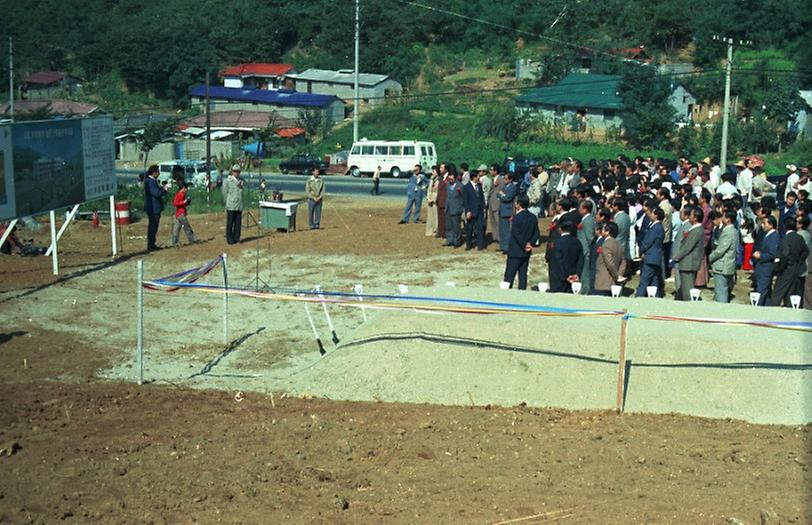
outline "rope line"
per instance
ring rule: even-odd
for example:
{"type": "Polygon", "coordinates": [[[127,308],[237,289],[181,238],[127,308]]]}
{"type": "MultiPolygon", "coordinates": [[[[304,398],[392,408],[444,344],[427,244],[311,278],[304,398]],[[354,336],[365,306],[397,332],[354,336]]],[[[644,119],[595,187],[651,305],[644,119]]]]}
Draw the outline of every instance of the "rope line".
{"type": "Polygon", "coordinates": [[[198,283],[199,279],[209,273],[223,261],[219,256],[203,265],[159,279],[146,281],[141,284],[146,288],[154,291],[171,292],[186,288],[207,293],[220,294],[225,293],[254,298],[296,302],[338,305],[353,308],[429,312],[442,312],[485,315],[502,315],[506,314],[521,315],[568,317],[620,317],[626,320],[633,319],[673,322],[682,322],[768,328],[812,333],[812,322],[707,318],[684,316],[635,314],[617,310],[600,310],[578,309],[488,301],[421,296],[351,293],[321,290],[308,290],[293,288],[277,288],[270,292],[258,291],[245,287],[228,287],[198,283]]]}

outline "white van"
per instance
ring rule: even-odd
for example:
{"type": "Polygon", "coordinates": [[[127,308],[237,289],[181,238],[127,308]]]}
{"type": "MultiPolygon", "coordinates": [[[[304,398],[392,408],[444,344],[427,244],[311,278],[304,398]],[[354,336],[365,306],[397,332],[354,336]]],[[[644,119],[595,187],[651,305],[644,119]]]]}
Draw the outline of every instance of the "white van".
{"type": "Polygon", "coordinates": [[[380,165],[382,174],[389,174],[393,177],[398,178],[405,174],[410,173],[415,165],[421,165],[425,173],[429,173],[432,166],[437,164],[437,155],[435,146],[432,142],[416,141],[380,141],[363,139],[354,143],[350,151],[347,162],[348,173],[355,177],[372,174],[380,165]]]}

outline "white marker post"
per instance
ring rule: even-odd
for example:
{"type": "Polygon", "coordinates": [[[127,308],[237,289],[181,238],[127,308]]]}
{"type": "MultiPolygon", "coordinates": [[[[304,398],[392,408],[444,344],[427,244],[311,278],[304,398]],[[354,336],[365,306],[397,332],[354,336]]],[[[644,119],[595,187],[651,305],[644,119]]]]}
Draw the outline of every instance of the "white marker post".
{"type": "Polygon", "coordinates": [[[324,356],[326,352],[321,341],[316,328],[307,302],[304,302],[304,305],[307,317],[312,330],[319,349],[319,353],[324,356]]]}
{"type": "Polygon", "coordinates": [[[143,293],[143,260],[137,260],[137,324],[136,328],[137,334],[136,360],[139,371],[138,380],[139,385],[143,384],[143,373],[144,369],[143,350],[143,334],[144,316],[143,293]]]}
{"type": "Polygon", "coordinates": [[[228,344],[228,276],[227,265],[228,255],[225,253],[222,254],[223,278],[223,284],[224,288],[223,299],[223,342],[228,344]]]}
{"type": "Polygon", "coordinates": [[[322,304],[325,316],[332,335],[332,340],[336,345],[340,342],[338,338],[330,315],[327,306],[324,295],[321,292],[320,286],[316,286],[315,290],[318,294],[319,298],[322,299],[322,304]]]}
{"type": "Polygon", "coordinates": [[[51,209],[50,214],[51,245],[52,250],[51,250],[53,273],[54,275],[58,275],[58,264],[57,241],[55,211],[51,209]]]}
{"type": "MultiPolygon", "coordinates": [[[[56,241],[58,242],[69,225],[74,219],[81,205],[74,205],[67,215],[65,221],[58,231],[56,235],[56,241]]],[[[47,256],[51,255],[52,250],[55,248],[55,244],[52,239],[52,243],[46,251],[45,255],[47,256]]]]}
{"type": "MultiPolygon", "coordinates": [[[[363,284],[354,284],[354,290],[358,298],[359,302],[363,302],[363,284]]],[[[363,320],[365,323],[367,320],[367,316],[365,311],[365,307],[362,306],[361,308],[363,320]]]]}
{"type": "Polygon", "coordinates": [[[112,255],[114,258],[117,254],[116,222],[115,205],[115,197],[111,195],[109,198],[110,216],[111,229],[112,251],[112,255]]]}

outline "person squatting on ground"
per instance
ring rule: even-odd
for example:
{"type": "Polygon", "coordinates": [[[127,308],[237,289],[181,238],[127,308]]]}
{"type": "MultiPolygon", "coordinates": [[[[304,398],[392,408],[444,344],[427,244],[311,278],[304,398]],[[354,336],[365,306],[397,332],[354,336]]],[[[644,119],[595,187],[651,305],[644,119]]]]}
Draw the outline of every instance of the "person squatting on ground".
{"type": "Polygon", "coordinates": [[[316,230],[320,228],[320,223],[323,203],[323,199],[325,191],[325,185],[324,181],[321,177],[318,167],[314,167],[308,180],[305,186],[305,192],[308,198],[308,227],[312,230],[316,230]]]}
{"type": "Polygon", "coordinates": [[[241,233],[242,213],[244,208],[243,199],[243,195],[244,181],[240,178],[241,168],[239,164],[234,164],[231,169],[229,176],[223,181],[222,190],[225,203],[226,213],[226,239],[228,244],[235,244],[240,242],[241,233]]]}
{"type": "Polygon", "coordinates": [[[521,195],[516,200],[517,212],[513,217],[509,237],[506,265],[503,281],[510,283],[512,289],[514,280],[518,272],[518,289],[523,290],[527,289],[527,272],[533,247],[538,246],[540,242],[540,237],[537,217],[526,209],[530,206],[527,196],[521,195]]]}
{"type": "Polygon", "coordinates": [[[161,213],[164,206],[164,197],[167,193],[167,184],[158,184],[159,166],[153,165],[148,168],[144,185],[145,199],[144,209],[148,218],[147,241],[147,250],[152,251],[160,249],[156,243],[157,232],[159,228],[161,213]]]}
{"type": "Polygon", "coordinates": [[[188,219],[187,210],[188,205],[191,203],[191,199],[188,195],[188,187],[184,179],[181,177],[176,180],[179,188],[173,199],[173,204],[175,208],[175,223],[174,221],[171,237],[171,243],[173,247],[179,247],[179,236],[181,229],[184,231],[190,244],[198,243],[198,239],[193,231],[188,219]]]}

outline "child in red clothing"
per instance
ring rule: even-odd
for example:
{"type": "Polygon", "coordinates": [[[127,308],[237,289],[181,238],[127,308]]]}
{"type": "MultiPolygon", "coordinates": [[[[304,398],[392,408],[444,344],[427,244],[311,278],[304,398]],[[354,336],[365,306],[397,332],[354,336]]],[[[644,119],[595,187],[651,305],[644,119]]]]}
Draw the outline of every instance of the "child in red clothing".
{"type": "Polygon", "coordinates": [[[187,207],[190,203],[192,199],[188,196],[187,187],[183,178],[177,178],[177,182],[180,188],[174,197],[173,202],[175,209],[175,221],[173,227],[171,241],[173,247],[179,247],[179,237],[180,231],[182,228],[187,237],[190,244],[198,243],[198,240],[189,223],[187,215],[187,207]]]}

